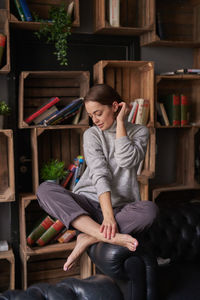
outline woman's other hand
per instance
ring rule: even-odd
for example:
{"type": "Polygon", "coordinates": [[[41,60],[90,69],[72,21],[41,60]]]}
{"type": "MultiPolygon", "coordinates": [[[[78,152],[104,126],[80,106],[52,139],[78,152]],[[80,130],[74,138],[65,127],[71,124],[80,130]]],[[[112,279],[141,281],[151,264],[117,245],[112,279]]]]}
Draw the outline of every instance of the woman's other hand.
{"type": "Polygon", "coordinates": [[[117,224],[115,220],[115,219],[110,218],[112,219],[105,220],[107,219],[104,219],[100,227],[100,231],[104,236],[105,238],[110,239],[113,237],[115,237],[115,235],[118,231],[117,224]]]}

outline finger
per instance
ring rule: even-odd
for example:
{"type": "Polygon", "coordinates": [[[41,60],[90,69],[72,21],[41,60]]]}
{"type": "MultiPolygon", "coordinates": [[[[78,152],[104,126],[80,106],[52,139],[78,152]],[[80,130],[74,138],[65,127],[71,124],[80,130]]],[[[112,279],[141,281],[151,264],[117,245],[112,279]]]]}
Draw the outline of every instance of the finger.
{"type": "Polygon", "coordinates": [[[104,227],[106,227],[102,224],[100,227],[100,233],[103,233],[104,231],[104,227]]]}
{"type": "Polygon", "coordinates": [[[107,238],[107,226],[105,226],[104,229],[104,237],[107,238]]]}
{"type": "Polygon", "coordinates": [[[107,238],[110,239],[111,239],[111,236],[112,228],[110,224],[107,229],[107,238]]]}
{"type": "Polygon", "coordinates": [[[116,225],[112,226],[112,230],[111,235],[113,237],[115,237],[116,231],[116,226],[114,226],[116,225]]]}

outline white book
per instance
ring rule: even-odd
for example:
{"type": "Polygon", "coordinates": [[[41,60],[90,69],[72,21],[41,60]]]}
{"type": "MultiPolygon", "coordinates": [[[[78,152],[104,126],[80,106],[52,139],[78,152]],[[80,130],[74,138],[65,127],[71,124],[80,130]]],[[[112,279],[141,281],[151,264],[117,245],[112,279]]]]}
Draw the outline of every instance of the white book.
{"type": "Polygon", "coordinates": [[[134,101],[129,104],[132,106],[132,107],[130,112],[128,116],[128,122],[132,122],[133,116],[138,104],[137,101],[134,101]]]}
{"type": "Polygon", "coordinates": [[[149,101],[145,99],[141,98],[139,99],[137,99],[138,104],[139,104],[136,118],[135,123],[137,124],[146,125],[148,120],[149,114],[149,101]]]}
{"type": "Polygon", "coordinates": [[[119,27],[120,25],[120,0],[109,0],[109,22],[111,26],[115,27],[119,27]]]}

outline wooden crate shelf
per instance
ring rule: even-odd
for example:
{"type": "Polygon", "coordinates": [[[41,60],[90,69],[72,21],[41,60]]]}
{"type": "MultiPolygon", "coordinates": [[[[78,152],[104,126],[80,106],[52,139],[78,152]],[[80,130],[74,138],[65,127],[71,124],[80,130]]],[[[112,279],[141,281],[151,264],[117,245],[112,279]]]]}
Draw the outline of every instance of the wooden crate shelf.
{"type": "Polygon", "coordinates": [[[181,75],[163,76],[160,75],[156,76],[156,83],[157,87],[156,92],[156,99],[164,95],[173,94],[171,93],[179,94],[183,94],[187,96],[189,101],[190,121],[191,125],[196,126],[200,126],[200,75],[181,75]]]}
{"type": "Polygon", "coordinates": [[[153,28],[153,20],[154,22],[152,11],[153,13],[153,4],[154,4],[153,0],[142,0],[124,1],[120,1],[120,27],[114,27],[109,24],[107,15],[108,11],[106,4],[106,0],[95,0],[95,11],[94,18],[95,16],[94,23],[95,25],[94,32],[98,34],[117,35],[138,36],[143,34],[143,33],[151,31],[153,28]]]}
{"type": "Polygon", "coordinates": [[[2,290],[1,289],[7,290],[8,289],[15,289],[15,258],[12,249],[7,250],[9,251],[4,251],[0,252],[0,265],[1,271],[0,278],[1,278],[0,282],[0,292],[4,291],[2,290]],[[6,263],[5,268],[6,273],[8,273],[6,277],[4,279],[4,268],[2,265],[3,261],[6,263]],[[8,272],[7,263],[9,263],[9,274],[8,272]],[[8,281],[7,282],[7,277],[8,277],[8,281]],[[4,283],[5,285],[5,287],[4,288],[4,283]],[[9,282],[8,284],[6,283],[9,282]],[[5,281],[6,281],[5,283],[4,282],[5,281]]]}
{"type": "MultiPolygon", "coordinates": [[[[41,24],[40,22],[27,22],[21,21],[17,11],[14,4],[14,1],[8,0],[7,1],[7,6],[10,13],[10,17],[9,22],[10,23],[12,28],[16,28],[22,30],[37,30],[40,28],[41,24]]],[[[56,6],[62,3],[64,1],[60,0],[27,0],[27,3],[30,10],[30,12],[35,12],[39,18],[46,20],[48,19],[48,12],[51,6],[56,6]]],[[[73,0],[75,5],[74,6],[74,19],[72,25],[72,27],[79,27],[80,25],[79,4],[79,0],[73,0]]],[[[68,0],[64,2],[67,6],[71,1],[72,0],[68,0]]]]}
{"type": "Polygon", "coordinates": [[[26,239],[28,232],[33,224],[44,212],[39,206],[37,200],[36,195],[32,194],[23,194],[20,198],[19,209],[20,231],[20,254],[22,266],[22,272],[23,288],[26,289],[28,285],[35,283],[37,281],[43,281],[52,283],[60,280],[68,276],[72,277],[74,276],[82,278],[85,278],[91,275],[92,266],[89,258],[85,252],[81,257],[78,266],[75,266],[70,272],[66,272],[62,271],[62,267],[67,257],[74,248],[76,242],[74,241],[67,243],[59,244],[61,243],[50,244],[43,247],[31,247],[27,245],[26,239]],[[31,262],[36,263],[38,269],[32,270],[29,279],[29,263],[31,266],[31,262]],[[52,266],[49,272],[41,269],[43,268],[38,266],[42,266],[49,264],[52,266]],[[56,269],[51,263],[54,258],[57,263],[56,269]],[[39,275],[34,275],[36,273],[39,275]]]}
{"type": "MultiPolygon", "coordinates": [[[[61,101],[60,101],[55,105],[60,109],[69,103],[73,100],[77,98],[85,96],[89,88],[89,71],[26,71],[20,73],[19,88],[19,128],[28,128],[39,127],[37,126],[30,126],[23,120],[27,117],[36,111],[39,107],[45,103],[52,97],[59,97],[61,101]]],[[[88,118],[84,110],[79,125],[88,125],[88,118]]]]}
{"type": "Polygon", "coordinates": [[[65,129],[57,127],[58,128],[46,128],[31,128],[31,136],[32,158],[32,163],[33,193],[36,193],[39,183],[41,183],[40,176],[40,170],[43,164],[53,159],[57,159],[65,162],[66,169],[73,161],[75,157],[79,155],[83,155],[83,132],[88,127],[76,129],[66,128],[65,129]]]}
{"type": "Polygon", "coordinates": [[[154,8],[155,12],[153,13],[154,19],[154,27],[152,31],[143,34],[140,41],[142,46],[162,46],[166,47],[170,46],[175,47],[200,47],[199,24],[200,0],[194,0],[185,1],[173,0],[167,1],[159,0],[155,0],[154,8]],[[157,29],[158,27],[162,27],[163,37],[159,36],[157,29]]]}
{"type": "Polygon", "coordinates": [[[15,199],[15,184],[14,179],[15,181],[14,170],[14,159],[13,138],[13,131],[8,129],[9,130],[0,130],[0,158],[1,156],[0,163],[0,202],[7,202],[14,201],[15,199]]]}
{"type": "Polygon", "coordinates": [[[9,29],[8,14],[8,10],[4,9],[0,9],[0,32],[6,35],[6,44],[3,56],[3,62],[1,67],[0,68],[0,74],[8,74],[10,71],[10,34],[9,29]]]}
{"type": "Polygon", "coordinates": [[[114,88],[121,96],[124,100],[128,103],[137,98],[142,98],[149,99],[150,103],[150,114],[148,126],[150,129],[150,137],[145,160],[144,167],[140,177],[138,177],[139,181],[143,182],[147,178],[151,178],[154,176],[155,168],[155,131],[153,127],[154,125],[154,65],[152,62],[138,61],[100,61],[94,65],[94,83],[104,83],[108,84],[114,88]]]}

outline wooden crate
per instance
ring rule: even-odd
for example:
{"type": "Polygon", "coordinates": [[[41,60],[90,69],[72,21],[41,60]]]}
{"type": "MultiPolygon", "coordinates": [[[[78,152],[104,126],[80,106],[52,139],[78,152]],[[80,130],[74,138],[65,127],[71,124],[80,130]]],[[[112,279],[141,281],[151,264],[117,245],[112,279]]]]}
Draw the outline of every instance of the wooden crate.
{"type": "Polygon", "coordinates": [[[3,56],[3,64],[0,68],[0,74],[6,74],[10,72],[10,35],[9,28],[8,15],[8,11],[5,9],[0,9],[0,32],[6,35],[6,44],[3,56]]]}
{"type": "Polygon", "coordinates": [[[154,176],[155,168],[155,131],[153,127],[154,125],[154,66],[153,62],[137,61],[100,61],[94,65],[94,83],[104,83],[108,84],[114,88],[121,96],[125,101],[129,103],[136,98],[142,98],[149,99],[150,103],[150,115],[149,120],[148,127],[150,127],[150,136],[149,143],[145,160],[144,167],[142,173],[138,178],[141,182],[146,179],[141,177],[148,177],[150,178],[154,176]]]}
{"type": "Polygon", "coordinates": [[[4,202],[13,201],[15,200],[15,186],[14,177],[15,179],[14,172],[14,159],[13,138],[13,131],[8,129],[9,130],[0,130],[0,158],[1,156],[0,163],[0,202],[4,202]]]}
{"type": "Polygon", "coordinates": [[[81,278],[85,278],[91,275],[92,266],[89,258],[85,252],[79,260],[79,264],[74,267],[71,271],[67,272],[62,271],[62,267],[68,256],[74,248],[75,245],[75,241],[63,244],[58,243],[54,244],[50,244],[43,247],[31,247],[27,245],[26,238],[31,229],[33,225],[44,212],[39,206],[39,205],[34,194],[25,194],[20,197],[19,211],[20,229],[20,254],[22,266],[22,274],[23,288],[26,289],[30,285],[37,282],[47,282],[54,283],[68,276],[72,277],[77,276],[81,278]]]}
{"type": "Polygon", "coordinates": [[[109,1],[104,0],[95,0],[95,12],[94,16],[95,18],[94,23],[95,27],[94,29],[95,33],[117,35],[140,35],[153,29],[154,20],[153,15],[154,4],[154,0],[140,0],[124,1],[120,1],[120,27],[113,27],[109,24],[108,19],[108,8],[106,4],[109,1]]]}
{"type": "Polygon", "coordinates": [[[39,183],[41,183],[40,176],[40,171],[43,164],[53,159],[57,159],[65,162],[66,169],[69,165],[69,164],[73,163],[74,158],[78,155],[83,155],[83,141],[82,141],[84,129],[89,128],[87,127],[78,129],[74,128],[63,128],[59,126],[55,128],[50,127],[44,128],[35,128],[31,129],[31,136],[32,158],[32,166],[33,188],[33,193],[36,193],[39,183]]]}
{"type": "Polygon", "coordinates": [[[15,289],[15,258],[12,249],[7,250],[9,251],[4,251],[0,252],[0,270],[1,268],[0,277],[0,293],[9,289],[15,289]],[[9,263],[9,268],[8,266],[9,263]]]}
{"type": "MultiPolygon", "coordinates": [[[[26,0],[31,13],[32,12],[35,12],[38,17],[42,19],[47,20],[48,18],[48,12],[51,6],[57,6],[64,2],[61,0],[26,0]]],[[[21,21],[14,4],[14,1],[10,0],[7,0],[7,6],[10,13],[10,22],[13,28],[14,27],[20,29],[37,30],[39,29],[41,24],[38,22],[23,22],[21,21]]],[[[76,27],[80,26],[79,4],[79,0],[73,0],[74,4],[74,21],[73,19],[72,27],[76,27]]],[[[71,0],[66,0],[65,3],[68,6],[69,3],[71,3],[71,0]]]]}
{"type": "MultiPolygon", "coordinates": [[[[24,119],[33,113],[42,105],[47,102],[50,98],[55,96],[59,97],[61,101],[55,105],[60,109],[69,103],[76,98],[85,96],[89,88],[89,71],[26,71],[20,73],[19,88],[19,128],[26,128],[37,127],[35,126],[28,126],[24,119]]],[[[82,117],[81,125],[88,125],[88,118],[84,112],[82,117]]]]}
{"type": "Polygon", "coordinates": [[[155,13],[153,14],[154,18],[154,29],[150,32],[144,33],[141,37],[141,46],[145,46],[150,45],[156,46],[158,45],[163,46],[194,47],[199,47],[200,43],[200,34],[199,36],[200,28],[199,18],[200,10],[200,1],[198,0],[181,1],[177,0],[164,1],[162,0],[155,0],[155,13]],[[156,23],[159,18],[158,26],[162,27],[163,37],[159,36],[156,30],[157,25],[156,23]]]}

